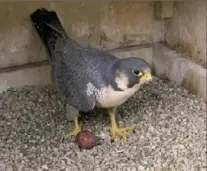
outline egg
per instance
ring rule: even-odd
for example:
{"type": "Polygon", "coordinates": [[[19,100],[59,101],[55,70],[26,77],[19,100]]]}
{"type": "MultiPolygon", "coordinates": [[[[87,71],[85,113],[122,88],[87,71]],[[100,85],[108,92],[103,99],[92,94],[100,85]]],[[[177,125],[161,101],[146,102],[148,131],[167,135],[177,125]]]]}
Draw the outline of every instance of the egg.
{"type": "Polygon", "coordinates": [[[96,147],[96,137],[91,131],[87,130],[82,130],[82,131],[78,133],[76,137],[76,141],[80,149],[90,149],[94,147],[95,145],[96,147]]]}

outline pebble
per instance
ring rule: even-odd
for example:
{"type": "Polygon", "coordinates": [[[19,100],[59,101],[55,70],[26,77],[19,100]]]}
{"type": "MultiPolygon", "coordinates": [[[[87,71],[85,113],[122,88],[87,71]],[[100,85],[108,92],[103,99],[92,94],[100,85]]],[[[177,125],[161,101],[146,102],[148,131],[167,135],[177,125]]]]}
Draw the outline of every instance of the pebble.
{"type": "Polygon", "coordinates": [[[145,167],[141,165],[139,165],[138,168],[138,170],[142,171],[145,170],[145,167]]]}
{"type": "Polygon", "coordinates": [[[48,166],[47,165],[43,165],[42,168],[43,169],[48,170],[48,166]]]}

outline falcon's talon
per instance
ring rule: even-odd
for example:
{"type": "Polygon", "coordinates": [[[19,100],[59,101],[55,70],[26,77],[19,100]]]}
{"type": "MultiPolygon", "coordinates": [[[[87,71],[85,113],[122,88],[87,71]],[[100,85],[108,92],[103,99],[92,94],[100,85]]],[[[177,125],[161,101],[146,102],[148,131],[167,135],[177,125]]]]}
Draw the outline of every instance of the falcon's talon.
{"type": "Polygon", "coordinates": [[[82,130],[79,128],[75,128],[73,131],[66,135],[66,137],[70,137],[75,136],[82,130]]]}
{"type": "Polygon", "coordinates": [[[82,129],[82,124],[84,123],[80,122],[78,124],[78,121],[76,120],[74,120],[75,124],[75,127],[72,132],[71,132],[64,137],[67,138],[74,136],[78,136],[77,135],[82,129]]]}
{"type": "Polygon", "coordinates": [[[122,137],[125,142],[127,141],[127,136],[126,136],[128,132],[132,132],[134,129],[133,125],[132,127],[121,128],[117,128],[119,127],[115,126],[111,128],[112,138],[113,142],[117,136],[118,136],[122,137]]]}
{"type": "Polygon", "coordinates": [[[111,139],[111,143],[114,143],[114,140],[111,139]]]}

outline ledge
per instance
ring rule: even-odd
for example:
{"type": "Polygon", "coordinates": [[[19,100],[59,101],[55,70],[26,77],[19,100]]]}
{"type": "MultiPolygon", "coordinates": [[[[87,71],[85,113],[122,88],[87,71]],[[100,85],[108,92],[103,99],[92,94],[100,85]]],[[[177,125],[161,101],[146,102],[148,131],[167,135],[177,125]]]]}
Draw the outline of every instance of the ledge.
{"type": "Polygon", "coordinates": [[[179,54],[172,50],[161,44],[155,44],[153,49],[153,67],[155,71],[155,75],[161,78],[166,78],[178,85],[181,85],[187,89],[194,94],[198,95],[204,99],[205,101],[206,99],[206,69],[199,65],[189,60],[184,58],[179,54]]]}

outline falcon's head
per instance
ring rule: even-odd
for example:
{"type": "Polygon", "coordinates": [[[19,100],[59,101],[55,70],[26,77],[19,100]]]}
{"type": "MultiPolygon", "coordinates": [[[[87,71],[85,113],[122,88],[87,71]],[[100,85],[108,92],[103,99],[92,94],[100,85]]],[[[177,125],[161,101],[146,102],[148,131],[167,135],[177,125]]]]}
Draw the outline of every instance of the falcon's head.
{"type": "Polygon", "coordinates": [[[127,90],[125,89],[131,88],[137,85],[141,85],[152,80],[151,69],[149,64],[143,59],[135,57],[129,57],[131,58],[122,59],[118,61],[115,65],[114,70],[115,68],[115,82],[117,87],[122,90],[127,90]]]}

